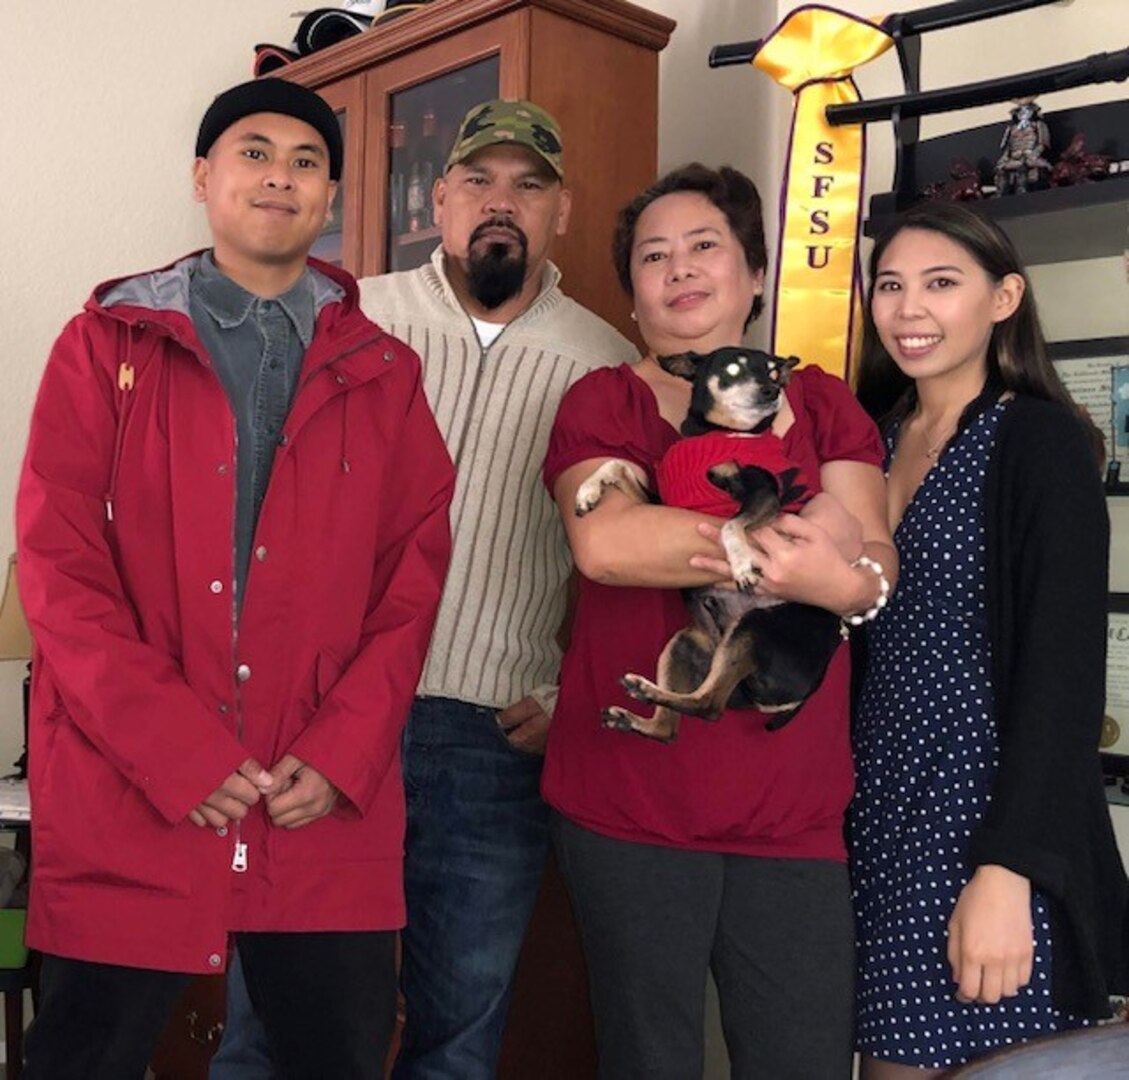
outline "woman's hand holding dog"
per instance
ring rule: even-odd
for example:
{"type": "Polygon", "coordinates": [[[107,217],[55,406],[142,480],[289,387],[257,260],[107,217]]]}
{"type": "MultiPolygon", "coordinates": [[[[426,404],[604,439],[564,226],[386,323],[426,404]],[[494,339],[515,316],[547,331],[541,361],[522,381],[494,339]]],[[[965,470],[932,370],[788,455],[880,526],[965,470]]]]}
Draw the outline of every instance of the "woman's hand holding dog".
{"type": "Polygon", "coordinates": [[[1030,883],[1028,879],[1001,866],[985,865],[978,868],[960,894],[949,924],[948,957],[957,987],[955,998],[962,1003],[997,1004],[1002,997],[1013,997],[1031,980],[1034,949],[1030,883]]]}
{"type": "Polygon", "coordinates": [[[839,550],[830,534],[818,524],[796,514],[781,514],[771,524],[749,533],[749,542],[760,553],[757,557],[761,572],[760,578],[765,591],[782,599],[809,604],[842,614],[858,610],[858,574],[839,550]]]}
{"type": "MultiPolygon", "coordinates": [[[[759,574],[755,591],[781,599],[810,604],[840,613],[855,611],[858,602],[859,576],[829,533],[817,523],[799,515],[781,514],[769,525],[750,532],[748,538],[754,551],[759,574]]],[[[723,556],[718,558],[695,556],[689,561],[692,567],[733,578],[729,563],[723,556]]],[[[715,542],[723,552],[719,530],[712,525],[700,524],[697,529],[701,535],[715,542]]]]}

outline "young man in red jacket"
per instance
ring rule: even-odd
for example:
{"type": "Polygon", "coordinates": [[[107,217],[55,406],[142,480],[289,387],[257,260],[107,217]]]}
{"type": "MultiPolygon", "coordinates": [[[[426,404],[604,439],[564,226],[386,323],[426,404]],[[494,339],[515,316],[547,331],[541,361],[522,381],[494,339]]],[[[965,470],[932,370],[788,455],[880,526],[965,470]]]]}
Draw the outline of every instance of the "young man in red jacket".
{"type": "Polygon", "coordinates": [[[394,936],[404,921],[402,866],[404,811],[398,744],[423,661],[449,558],[448,511],[454,472],[422,391],[417,357],[361,314],[352,277],[307,256],[326,219],[341,169],[342,143],[335,115],[315,93],[281,80],[258,80],[220,94],[204,116],[196,146],[194,193],[208,213],[214,246],[160,270],[103,285],[64,330],[50,356],[34,412],[17,505],[21,593],[36,640],[30,750],[34,859],[27,943],[44,953],[40,1008],[26,1042],[28,1078],[141,1077],[172,1007],[192,973],[223,971],[233,941],[282,1076],[380,1077],[394,1016],[394,936]]]}

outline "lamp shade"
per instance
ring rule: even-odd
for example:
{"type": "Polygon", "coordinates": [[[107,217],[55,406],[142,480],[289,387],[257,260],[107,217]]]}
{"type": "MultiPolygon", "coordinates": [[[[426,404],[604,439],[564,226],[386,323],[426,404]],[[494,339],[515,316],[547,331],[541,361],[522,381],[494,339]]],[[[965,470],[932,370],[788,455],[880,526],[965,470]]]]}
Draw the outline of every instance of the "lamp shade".
{"type": "Polygon", "coordinates": [[[19,596],[16,569],[16,555],[9,556],[3,598],[0,602],[0,660],[26,660],[32,657],[33,643],[23,611],[19,596]]]}

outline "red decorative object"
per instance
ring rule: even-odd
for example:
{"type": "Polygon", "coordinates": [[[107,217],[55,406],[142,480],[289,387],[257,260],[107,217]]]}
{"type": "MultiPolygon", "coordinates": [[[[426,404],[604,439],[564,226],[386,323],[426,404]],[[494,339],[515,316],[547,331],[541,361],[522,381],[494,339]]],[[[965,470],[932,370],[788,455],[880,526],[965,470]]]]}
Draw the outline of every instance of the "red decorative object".
{"type": "Polygon", "coordinates": [[[965,158],[954,158],[950,164],[950,178],[926,186],[922,193],[927,199],[955,202],[979,200],[984,198],[981,179],[977,167],[965,158]]]}
{"type": "Polygon", "coordinates": [[[1074,185],[1104,178],[1109,175],[1111,159],[1108,155],[1086,152],[1085,135],[1079,132],[1073,138],[1068,146],[1059,157],[1050,175],[1050,184],[1054,187],[1074,185]]]}

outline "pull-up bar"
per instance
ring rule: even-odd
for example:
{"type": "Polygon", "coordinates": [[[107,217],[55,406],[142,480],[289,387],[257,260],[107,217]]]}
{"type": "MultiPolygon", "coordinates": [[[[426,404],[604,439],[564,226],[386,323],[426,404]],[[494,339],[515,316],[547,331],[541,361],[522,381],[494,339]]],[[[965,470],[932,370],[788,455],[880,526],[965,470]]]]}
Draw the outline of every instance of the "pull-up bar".
{"type": "Polygon", "coordinates": [[[937,90],[830,106],[826,110],[827,121],[833,125],[868,123],[890,119],[897,115],[905,119],[1000,102],[1080,86],[1112,81],[1123,81],[1129,77],[1129,47],[1115,52],[1096,54],[1085,59],[1017,75],[937,90]]]}
{"type": "MultiPolygon", "coordinates": [[[[953,0],[949,2],[910,12],[889,15],[881,24],[881,28],[897,38],[952,27],[1050,4],[1057,0],[953,0]]],[[[752,61],[761,47],[762,39],[714,46],[709,53],[709,66],[713,68],[748,63],[752,61]]]]}

